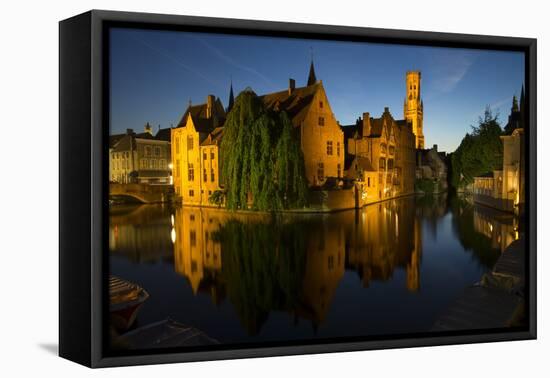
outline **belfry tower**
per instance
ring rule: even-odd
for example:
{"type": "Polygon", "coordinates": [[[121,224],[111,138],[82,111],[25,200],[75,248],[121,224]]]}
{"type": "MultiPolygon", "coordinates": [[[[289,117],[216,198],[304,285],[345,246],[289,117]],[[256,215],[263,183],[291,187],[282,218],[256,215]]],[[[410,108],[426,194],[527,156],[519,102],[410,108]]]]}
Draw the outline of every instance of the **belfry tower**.
{"type": "Polygon", "coordinates": [[[406,78],[406,97],[404,103],[404,116],[405,120],[411,123],[413,132],[416,139],[416,149],[424,149],[423,120],[423,102],[421,99],[420,91],[421,85],[421,71],[407,71],[406,78]]]}

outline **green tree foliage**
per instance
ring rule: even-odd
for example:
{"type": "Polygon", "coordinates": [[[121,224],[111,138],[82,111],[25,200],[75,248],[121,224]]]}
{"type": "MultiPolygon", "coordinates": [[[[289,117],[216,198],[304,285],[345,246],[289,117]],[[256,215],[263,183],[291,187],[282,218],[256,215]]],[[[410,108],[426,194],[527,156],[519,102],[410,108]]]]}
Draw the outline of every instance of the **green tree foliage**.
{"type": "Polygon", "coordinates": [[[419,191],[424,193],[427,194],[432,194],[436,191],[436,185],[439,185],[438,184],[435,180],[431,179],[417,179],[415,182],[415,191],[419,192],[419,191]]]}
{"type": "Polygon", "coordinates": [[[502,162],[503,146],[500,137],[503,133],[498,120],[498,115],[493,115],[491,110],[488,106],[485,111],[484,117],[479,117],[478,126],[472,126],[472,132],[467,134],[463,139],[460,145],[451,157],[451,185],[457,189],[465,186],[473,182],[473,178],[502,167],[502,162]]]}
{"type": "Polygon", "coordinates": [[[220,190],[215,190],[210,196],[208,199],[211,204],[214,204],[218,206],[219,208],[223,204],[225,196],[224,192],[220,190]]]}
{"type": "Polygon", "coordinates": [[[279,192],[279,196],[283,198],[283,207],[302,207],[308,204],[308,193],[307,184],[305,176],[304,160],[302,151],[295,135],[295,131],[291,122],[285,112],[279,114],[279,122],[281,131],[275,151],[276,159],[276,175],[279,192]]]}
{"type": "Polygon", "coordinates": [[[233,210],[251,208],[255,210],[273,210],[305,206],[307,198],[307,182],[305,178],[303,158],[299,144],[291,124],[284,112],[278,113],[269,111],[258,97],[251,91],[243,91],[237,98],[233,107],[226,120],[221,148],[222,170],[226,192],[226,207],[233,210]]]}

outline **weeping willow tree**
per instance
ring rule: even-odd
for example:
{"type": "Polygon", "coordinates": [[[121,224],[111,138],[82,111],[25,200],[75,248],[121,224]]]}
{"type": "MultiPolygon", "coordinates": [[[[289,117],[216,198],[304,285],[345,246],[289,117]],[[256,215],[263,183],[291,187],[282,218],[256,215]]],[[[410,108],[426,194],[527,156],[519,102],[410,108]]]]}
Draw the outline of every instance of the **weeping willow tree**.
{"type": "Polygon", "coordinates": [[[282,112],[279,116],[279,121],[281,129],[281,133],[275,150],[276,156],[276,174],[278,187],[283,200],[283,206],[303,207],[307,205],[308,195],[307,182],[305,176],[304,160],[302,151],[295,135],[295,131],[286,113],[282,112]]]}
{"type": "Polygon", "coordinates": [[[222,170],[226,192],[226,207],[232,209],[276,210],[304,206],[307,202],[307,186],[302,153],[290,121],[284,112],[276,113],[268,110],[254,92],[247,90],[238,96],[225,124],[221,148],[222,170]]]}

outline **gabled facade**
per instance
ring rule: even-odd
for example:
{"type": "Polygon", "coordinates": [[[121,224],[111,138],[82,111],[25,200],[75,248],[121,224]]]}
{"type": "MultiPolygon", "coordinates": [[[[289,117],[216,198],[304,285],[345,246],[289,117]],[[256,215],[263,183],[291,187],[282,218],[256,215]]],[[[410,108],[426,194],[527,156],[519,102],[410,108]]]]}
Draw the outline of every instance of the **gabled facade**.
{"type": "Polygon", "coordinates": [[[304,156],[305,171],[309,186],[322,186],[328,178],[342,178],[344,167],[344,135],[332,110],[322,81],[317,81],[312,63],[310,69],[307,86],[297,88],[293,79],[289,79],[289,87],[285,90],[260,96],[266,107],[276,111],[285,111],[290,118],[294,127],[298,129],[297,135],[299,136],[301,148],[304,156]]]}
{"type": "Polygon", "coordinates": [[[209,199],[213,192],[220,189],[220,177],[219,150],[221,138],[223,131],[221,127],[225,121],[226,114],[221,101],[210,94],[206,103],[188,107],[177,127],[171,130],[173,173],[174,186],[176,197],[185,204],[206,206],[211,205],[209,199]]]}
{"type": "MultiPolygon", "coordinates": [[[[347,153],[354,156],[368,159],[372,168],[377,174],[374,181],[371,185],[377,188],[377,192],[372,197],[372,189],[367,192],[366,204],[402,195],[414,193],[415,165],[415,136],[412,131],[411,124],[403,120],[399,121],[394,120],[388,108],[385,108],[384,112],[380,118],[372,118],[369,113],[364,113],[354,126],[347,126],[343,128],[354,128],[353,137],[347,140],[347,153]]],[[[348,171],[348,175],[353,175],[353,171],[348,171]]],[[[361,179],[361,177],[349,177],[353,179],[361,179]]]]}
{"type": "Polygon", "coordinates": [[[169,166],[171,158],[170,141],[166,136],[169,129],[160,129],[154,137],[151,125],[147,122],[144,133],[135,133],[132,129],[128,129],[126,134],[114,135],[110,137],[109,181],[118,183],[169,184],[171,179],[169,166]]]}

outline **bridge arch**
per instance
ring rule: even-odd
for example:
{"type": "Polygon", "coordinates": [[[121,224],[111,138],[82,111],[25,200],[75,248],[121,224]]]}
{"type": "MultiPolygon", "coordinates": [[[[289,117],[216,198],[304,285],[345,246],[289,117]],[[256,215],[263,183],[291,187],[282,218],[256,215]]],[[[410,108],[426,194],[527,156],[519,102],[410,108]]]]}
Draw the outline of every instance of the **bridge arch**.
{"type": "Polygon", "coordinates": [[[109,188],[109,198],[124,197],[131,198],[143,203],[153,203],[168,202],[172,187],[169,185],[155,185],[132,183],[134,184],[126,184],[110,183],[109,188]]]}

